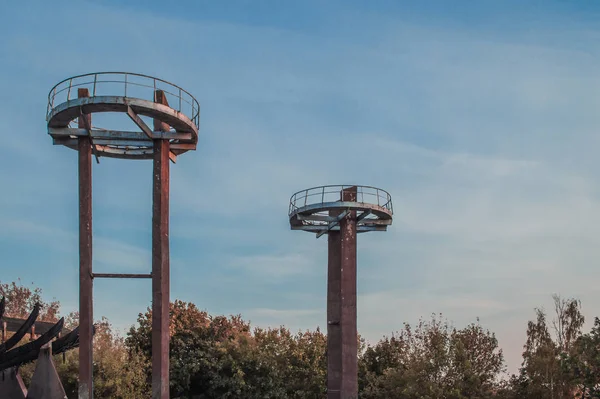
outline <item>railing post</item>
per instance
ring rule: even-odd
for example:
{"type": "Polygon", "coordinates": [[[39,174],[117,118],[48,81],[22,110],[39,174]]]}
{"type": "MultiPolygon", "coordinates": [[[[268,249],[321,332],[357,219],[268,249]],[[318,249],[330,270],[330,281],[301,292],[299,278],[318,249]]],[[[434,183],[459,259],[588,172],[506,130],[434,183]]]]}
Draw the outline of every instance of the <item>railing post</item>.
{"type": "Polygon", "coordinates": [[[68,90],[67,101],[70,101],[70,94],[72,86],[72,79],[70,79],[69,86],[68,90]]]}
{"type": "Polygon", "coordinates": [[[125,73],[124,82],[124,93],[126,98],[127,96],[127,82],[128,84],[127,79],[128,75],[129,74],[125,73]]]}
{"type": "Polygon", "coordinates": [[[97,74],[94,74],[94,78],[93,91],[93,96],[97,95],[96,94],[96,88],[97,78],[97,74]]]}

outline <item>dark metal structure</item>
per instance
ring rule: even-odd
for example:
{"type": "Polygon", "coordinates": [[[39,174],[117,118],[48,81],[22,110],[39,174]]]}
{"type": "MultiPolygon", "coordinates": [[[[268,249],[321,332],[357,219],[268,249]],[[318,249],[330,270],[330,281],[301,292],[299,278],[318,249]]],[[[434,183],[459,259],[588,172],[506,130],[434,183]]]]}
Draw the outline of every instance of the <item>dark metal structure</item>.
{"type": "Polygon", "coordinates": [[[79,192],[80,294],[80,332],[81,336],[79,382],[79,399],[93,399],[92,366],[93,278],[152,278],[152,399],[167,399],[169,395],[169,161],[175,162],[178,155],[197,148],[199,117],[199,103],[192,95],[182,88],[166,81],[145,75],[122,72],[102,72],[71,77],[57,84],[49,93],[47,115],[48,132],[52,137],[55,145],[63,145],[78,151],[79,192]],[[98,163],[100,157],[153,160],[152,270],[150,274],[93,273],[92,265],[92,155],[98,163]],[[119,113],[134,122],[140,131],[111,130],[98,128],[92,125],[92,114],[105,112],[119,113]],[[153,119],[151,128],[143,118],[153,119]]]}
{"type": "MultiPolygon", "coordinates": [[[[0,398],[7,399],[24,399],[29,398],[62,399],[66,398],[65,392],[50,355],[63,353],[79,346],[79,329],[77,328],[61,337],[64,321],[62,317],[58,322],[54,323],[38,337],[20,346],[16,346],[24,337],[27,332],[34,326],[39,313],[39,305],[37,303],[27,319],[21,320],[22,324],[11,337],[4,341],[0,347],[0,398]],[[19,366],[38,360],[29,390],[25,386],[19,374],[19,366]]],[[[4,309],[5,299],[0,300],[0,321],[5,322],[4,309]]]]}
{"type": "Polygon", "coordinates": [[[358,385],[357,352],[358,346],[357,323],[357,233],[372,231],[385,231],[392,222],[393,209],[390,193],[372,186],[353,186],[322,186],[299,191],[291,197],[289,208],[289,219],[292,230],[301,230],[316,233],[317,238],[328,233],[327,329],[327,391],[329,399],[349,399],[356,398],[358,394],[358,385]]]}

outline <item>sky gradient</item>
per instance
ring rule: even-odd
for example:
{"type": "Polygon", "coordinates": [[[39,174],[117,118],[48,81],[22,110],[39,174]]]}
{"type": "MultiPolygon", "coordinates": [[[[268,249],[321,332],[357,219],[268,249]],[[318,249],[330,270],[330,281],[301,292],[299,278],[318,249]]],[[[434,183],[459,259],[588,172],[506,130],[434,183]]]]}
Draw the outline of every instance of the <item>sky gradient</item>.
{"type": "MultiPolygon", "coordinates": [[[[358,331],[370,342],[439,311],[459,327],[476,320],[497,334],[511,372],[519,366],[527,320],[533,318],[533,307],[552,308],[551,294],[580,298],[588,321],[599,314],[600,203],[599,198],[600,90],[598,2],[442,1],[407,2],[389,1],[234,1],[228,2],[182,1],[168,7],[161,1],[103,1],[3,2],[0,14],[9,16],[0,28],[0,118],[4,125],[0,161],[0,281],[34,282],[47,296],[61,301],[64,313],[78,309],[78,212],[76,151],[53,146],[45,128],[46,94],[55,83],[74,74],[111,70],[148,74],[176,83],[196,96],[202,108],[198,150],[181,156],[171,170],[171,297],[189,301],[214,314],[239,314],[260,326],[285,324],[295,330],[325,326],[327,239],[289,230],[287,211],[290,194],[304,188],[328,184],[364,184],[384,188],[394,197],[395,223],[386,233],[360,234],[358,248],[358,331]]],[[[103,159],[93,166],[94,266],[95,272],[145,273],[151,268],[151,162],[103,159]]],[[[132,324],[150,303],[150,281],[95,281],[95,315],[108,317],[121,330],[132,324]]],[[[131,123],[123,118],[123,129],[131,129],[131,123]]]]}

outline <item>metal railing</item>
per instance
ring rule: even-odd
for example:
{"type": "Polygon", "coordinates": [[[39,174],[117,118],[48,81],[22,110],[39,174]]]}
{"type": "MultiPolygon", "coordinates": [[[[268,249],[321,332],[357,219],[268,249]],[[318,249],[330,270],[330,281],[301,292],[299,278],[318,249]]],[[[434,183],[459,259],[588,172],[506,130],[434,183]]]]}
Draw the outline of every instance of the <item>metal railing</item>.
{"type": "Polygon", "coordinates": [[[48,94],[47,121],[56,105],[68,102],[77,97],[76,88],[88,88],[91,97],[99,95],[107,95],[146,99],[148,98],[154,101],[154,94],[156,90],[162,90],[166,96],[170,107],[190,117],[194,124],[198,127],[200,107],[199,103],[189,92],[174,84],[164,80],[146,75],[126,72],[99,72],[74,76],[61,81],[52,88],[48,94]]]}
{"type": "Polygon", "coordinates": [[[393,209],[391,195],[386,191],[375,187],[369,186],[343,185],[326,185],[302,190],[292,195],[290,199],[289,212],[290,216],[299,209],[311,205],[316,205],[341,201],[341,190],[349,188],[356,187],[357,191],[357,198],[356,202],[361,203],[376,205],[388,211],[393,215],[393,209]]]}

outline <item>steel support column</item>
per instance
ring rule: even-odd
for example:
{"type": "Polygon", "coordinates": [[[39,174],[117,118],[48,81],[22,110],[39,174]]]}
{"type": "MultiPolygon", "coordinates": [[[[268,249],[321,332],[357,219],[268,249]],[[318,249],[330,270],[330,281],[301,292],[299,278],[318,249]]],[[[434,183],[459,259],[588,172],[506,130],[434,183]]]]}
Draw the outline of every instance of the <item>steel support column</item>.
{"type": "MultiPolygon", "coordinates": [[[[169,140],[162,140],[158,139],[154,141],[153,174],[153,206],[152,229],[152,399],[169,399],[169,313],[170,291],[169,234],[169,157],[170,149],[169,140]]],[[[169,131],[169,126],[154,119],[154,131],[169,131]]],[[[155,101],[166,105],[166,99],[162,91],[157,90],[155,94],[155,101]]]]}
{"type": "MultiPolygon", "coordinates": [[[[93,290],[92,267],[92,145],[90,137],[84,135],[78,139],[78,164],[79,186],[79,320],[80,345],[79,350],[79,380],[78,395],[79,399],[93,399],[93,382],[92,378],[93,368],[92,338],[93,334],[93,290]]],[[[78,128],[91,128],[91,115],[83,115],[78,118],[78,128]]],[[[78,97],[89,97],[89,91],[85,88],[78,88],[78,97]]]]}
{"type": "MultiPolygon", "coordinates": [[[[328,399],[339,399],[341,386],[342,374],[342,346],[341,323],[341,251],[340,231],[329,231],[328,238],[328,270],[327,293],[327,385],[328,399]]],[[[340,213],[337,211],[330,211],[330,216],[335,217],[340,213]]]]}
{"type": "MultiPolygon", "coordinates": [[[[341,288],[341,331],[342,365],[341,399],[355,399],[358,395],[358,364],[357,360],[358,350],[357,323],[357,244],[356,221],[356,211],[350,211],[340,222],[340,234],[341,288]]],[[[357,188],[353,187],[342,191],[342,201],[357,202],[357,188]]]]}
{"type": "MultiPolygon", "coordinates": [[[[328,399],[352,399],[358,396],[358,374],[357,355],[358,351],[356,297],[357,260],[356,253],[356,211],[350,211],[340,220],[340,231],[329,231],[328,242],[328,280],[327,303],[328,334],[327,349],[328,354],[327,383],[328,399]]],[[[356,186],[342,190],[341,201],[356,201],[356,186]]],[[[340,214],[340,210],[330,211],[330,216],[335,217],[340,214]]]]}

